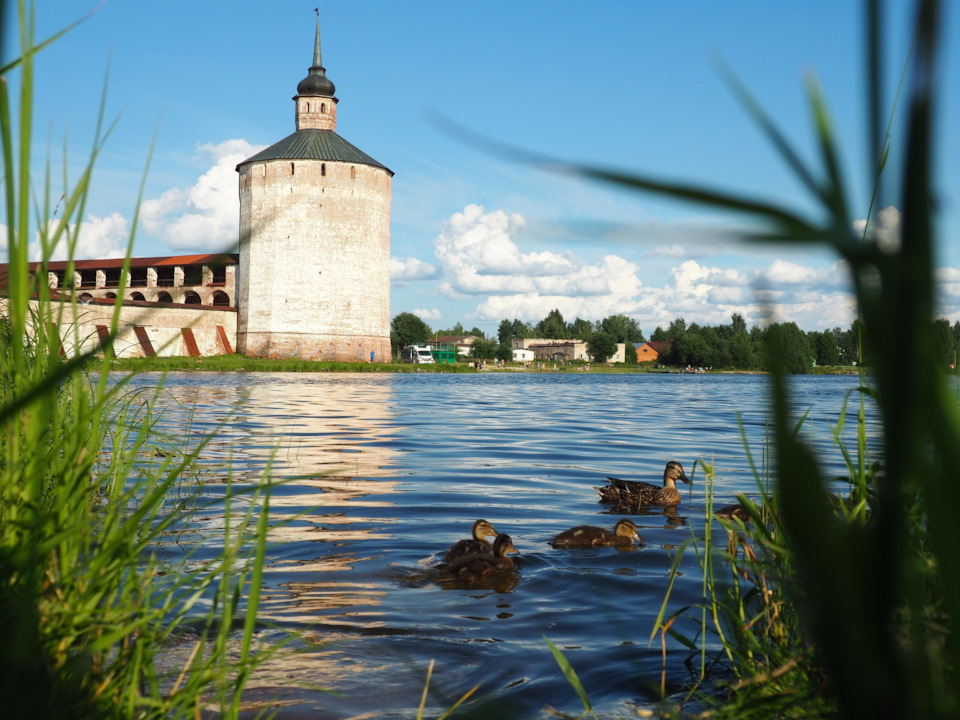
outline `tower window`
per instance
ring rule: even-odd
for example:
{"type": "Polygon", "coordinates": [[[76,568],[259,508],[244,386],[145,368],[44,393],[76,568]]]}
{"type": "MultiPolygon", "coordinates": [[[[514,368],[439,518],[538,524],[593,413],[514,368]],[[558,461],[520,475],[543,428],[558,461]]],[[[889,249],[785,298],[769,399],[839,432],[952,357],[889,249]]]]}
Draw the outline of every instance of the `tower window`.
{"type": "Polygon", "coordinates": [[[308,102],[306,102],[306,111],[309,112],[310,110],[310,103],[308,102]]]}
{"type": "Polygon", "coordinates": [[[321,113],[326,113],[326,105],[325,103],[321,103],[321,113]]]}
{"type": "Polygon", "coordinates": [[[291,175],[294,175],[295,171],[295,163],[291,162],[290,167],[291,171],[291,175]]]}
{"type": "Polygon", "coordinates": [[[350,173],[351,179],[355,179],[356,177],[356,170],[355,166],[351,166],[350,173]]]}
{"type": "Polygon", "coordinates": [[[321,176],[325,176],[326,174],[326,170],[325,163],[322,163],[321,166],[321,176]]]}

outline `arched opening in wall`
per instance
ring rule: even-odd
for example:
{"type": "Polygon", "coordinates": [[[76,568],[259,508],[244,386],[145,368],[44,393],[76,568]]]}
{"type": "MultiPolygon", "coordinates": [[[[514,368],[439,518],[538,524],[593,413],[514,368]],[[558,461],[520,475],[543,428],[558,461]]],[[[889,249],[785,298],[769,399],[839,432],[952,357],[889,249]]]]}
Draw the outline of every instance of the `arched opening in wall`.
{"type": "Polygon", "coordinates": [[[321,103],[321,113],[324,114],[326,113],[326,105],[325,103],[321,103]]]}
{"type": "Polygon", "coordinates": [[[145,301],[144,295],[140,292],[133,292],[130,296],[130,300],[139,301],[145,301]]]}
{"type": "Polygon", "coordinates": [[[190,291],[185,293],[183,297],[183,304],[201,304],[201,299],[199,295],[195,292],[190,291]]]}
{"type": "Polygon", "coordinates": [[[83,293],[79,295],[79,299],[82,304],[87,305],[92,301],[93,297],[90,293],[83,293]]]}
{"type": "Polygon", "coordinates": [[[215,306],[230,306],[230,301],[229,297],[226,292],[221,291],[215,291],[212,297],[212,304],[215,306]]]}
{"type": "Polygon", "coordinates": [[[162,302],[171,303],[173,302],[172,297],[169,292],[162,291],[157,294],[157,302],[162,302]]]}
{"type": "Polygon", "coordinates": [[[105,293],[104,297],[111,299],[115,299],[116,297],[116,293],[112,292],[109,292],[105,293]]]}

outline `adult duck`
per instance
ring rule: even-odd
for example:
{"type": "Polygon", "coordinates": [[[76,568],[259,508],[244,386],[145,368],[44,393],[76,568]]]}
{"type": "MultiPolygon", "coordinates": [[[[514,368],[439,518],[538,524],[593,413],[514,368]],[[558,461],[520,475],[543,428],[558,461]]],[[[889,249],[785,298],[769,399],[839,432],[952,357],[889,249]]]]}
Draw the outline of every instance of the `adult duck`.
{"type": "Polygon", "coordinates": [[[613,531],[593,526],[578,526],[560,533],[550,540],[549,544],[556,548],[574,548],[612,546],[623,547],[632,547],[635,540],[642,546],[646,542],[640,537],[636,525],[631,520],[624,518],[617,522],[613,531]]]}
{"type": "Polygon", "coordinates": [[[671,461],[666,464],[663,477],[663,487],[648,483],[636,481],[629,481],[611,477],[607,478],[610,484],[602,487],[594,488],[601,495],[601,501],[621,506],[634,507],[652,505],[671,506],[680,504],[682,499],[680,493],[676,488],[676,481],[680,480],[688,484],[692,482],[685,474],[681,462],[671,461]]]}
{"type": "Polygon", "coordinates": [[[477,554],[458,560],[439,570],[435,578],[439,582],[453,581],[468,582],[475,582],[489,578],[512,569],[514,565],[513,560],[508,557],[508,553],[518,553],[509,534],[499,534],[494,542],[492,554],[477,554]]]}
{"type": "Polygon", "coordinates": [[[479,554],[492,555],[492,547],[485,537],[496,537],[498,533],[494,528],[491,523],[483,519],[479,519],[474,522],[471,532],[472,537],[460,540],[455,543],[445,552],[443,560],[446,563],[451,563],[464,558],[479,554]]]}

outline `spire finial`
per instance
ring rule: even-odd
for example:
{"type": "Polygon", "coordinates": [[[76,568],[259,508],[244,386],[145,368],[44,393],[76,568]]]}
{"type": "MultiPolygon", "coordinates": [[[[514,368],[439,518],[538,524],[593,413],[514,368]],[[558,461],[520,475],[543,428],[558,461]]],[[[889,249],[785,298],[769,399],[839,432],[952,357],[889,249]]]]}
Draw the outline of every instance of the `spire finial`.
{"type": "Polygon", "coordinates": [[[313,65],[315,67],[322,67],[321,54],[320,32],[319,19],[319,9],[318,7],[314,9],[317,15],[315,43],[313,65]]]}

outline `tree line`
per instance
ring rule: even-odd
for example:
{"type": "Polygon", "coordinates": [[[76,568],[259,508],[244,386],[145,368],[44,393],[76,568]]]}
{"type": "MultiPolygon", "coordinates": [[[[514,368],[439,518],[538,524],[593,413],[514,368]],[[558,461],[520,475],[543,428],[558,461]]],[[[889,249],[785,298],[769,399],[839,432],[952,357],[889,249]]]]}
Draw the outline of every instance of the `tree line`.
{"type": "MultiPolygon", "coordinates": [[[[847,329],[839,327],[820,331],[804,331],[792,322],[749,327],[741,314],[733,313],[729,324],[712,326],[686,322],[683,318],[677,318],[665,329],[659,326],[650,334],[649,341],[660,343],[658,364],[738,370],[765,370],[770,349],[777,348],[789,372],[796,374],[808,373],[815,366],[852,366],[871,363],[869,357],[861,357],[861,322],[856,318],[847,329]]],[[[512,341],[516,338],[536,338],[584,341],[596,362],[604,362],[615,353],[617,343],[625,343],[627,365],[638,362],[634,344],[648,341],[635,320],[623,314],[611,315],[597,322],[579,318],[567,323],[559,310],[555,309],[536,324],[504,318],[499,324],[496,337],[489,337],[477,327],[465,331],[460,322],[450,328],[434,330],[418,316],[407,312],[396,315],[391,324],[391,340],[395,356],[407,344],[424,344],[437,336],[473,335],[477,337],[472,346],[471,357],[479,359],[512,359],[512,341]]],[[[953,323],[944,318],[934,321],[937,340],[937,361],[944,365],[955,365],[960,345],[960,321],[953,323]]]]}

